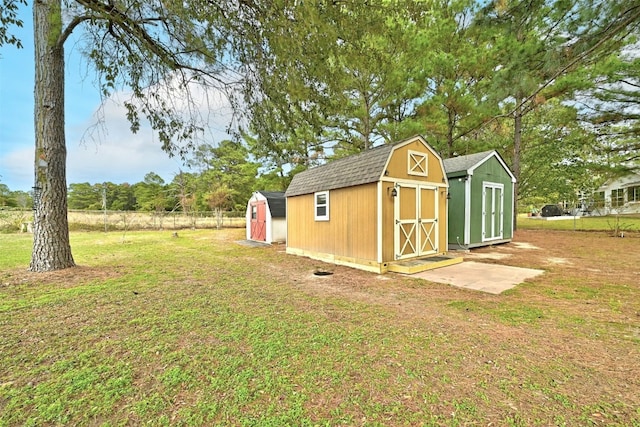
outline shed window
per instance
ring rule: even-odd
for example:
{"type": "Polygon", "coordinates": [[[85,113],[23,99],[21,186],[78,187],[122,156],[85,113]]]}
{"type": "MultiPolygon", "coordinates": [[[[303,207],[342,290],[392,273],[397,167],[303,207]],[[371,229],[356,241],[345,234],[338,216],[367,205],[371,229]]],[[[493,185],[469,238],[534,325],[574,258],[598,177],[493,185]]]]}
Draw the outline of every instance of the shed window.
{"type": "Polygon", "coordinates": [[[419,152],[408,150],[408,175],[424,176],[426,177],[428,173],[428,158],[426,154],[419,152]]]}
{"type": "Polygon", "coordinates": [[[251,216],[252,220],[256,220],[257,218],[257,207],[256,205],[252,205],[251,208],[251,216]]]}
{"type": "Polygon", "coordinates": [[[315,221],[329,221],[329,191],[324,191],[322,192],[318,192],[314,194],[315,221]]]}

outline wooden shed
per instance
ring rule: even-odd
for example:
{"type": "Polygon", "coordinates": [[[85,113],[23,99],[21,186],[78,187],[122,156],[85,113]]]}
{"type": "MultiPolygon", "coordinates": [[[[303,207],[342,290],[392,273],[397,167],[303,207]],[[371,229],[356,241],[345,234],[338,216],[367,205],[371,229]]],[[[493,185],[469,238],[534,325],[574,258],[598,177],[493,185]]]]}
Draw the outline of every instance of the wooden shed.
{"type": "Polygon", "coordinates": [[[494,150],[443,160],[449,184],[448,240],[450,249],[466,249],[511,241],[513,236],[514,190],[516,179],[500,155],[494,150]]]}
{"type": "Polygon", "coordinates": [[[403,270],[403,261],[428,257],[437,258],[439,265],[446,265],[461,261],[443,257],[447,247],[447,181],[441,158],[420,135],[394,144],[385,145],[296,174],[286,192],[287,204],[287,253],[294,254],[380,273],[403,270]]]}
{"type": "Polygon", "coordinates": [[[248,202],[246,213],[246,239],[251,240],[260,241],[268,243],[286,242],[286,201],[284,192],[255,191],[248,202]]]}

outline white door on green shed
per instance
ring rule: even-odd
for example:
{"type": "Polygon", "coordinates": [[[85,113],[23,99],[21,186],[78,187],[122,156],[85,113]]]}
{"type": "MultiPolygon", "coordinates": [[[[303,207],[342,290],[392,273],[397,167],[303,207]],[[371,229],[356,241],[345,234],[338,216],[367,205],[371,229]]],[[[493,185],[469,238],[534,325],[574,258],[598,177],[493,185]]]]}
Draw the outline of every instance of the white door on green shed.
{"type": "Polygon", "coordinates": [[[504,185],[499,183],[483,182],[482,201],[482,242],[488,241],[502,239],[503,235],[504,207],[504,185]]]}

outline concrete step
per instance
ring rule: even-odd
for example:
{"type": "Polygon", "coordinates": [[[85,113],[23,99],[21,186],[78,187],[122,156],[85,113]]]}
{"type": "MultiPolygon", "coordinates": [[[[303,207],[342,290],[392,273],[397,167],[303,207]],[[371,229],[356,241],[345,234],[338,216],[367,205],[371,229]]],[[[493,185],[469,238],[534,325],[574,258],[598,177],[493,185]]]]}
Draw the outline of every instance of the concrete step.
{"type": "Polygon", "coordinates": [[[463,262],[463,258],[454,256],[442,255],[437,256],[425,257],[405,260],[390,263],[388,267],[388,271],[406,274],[413,274],[442,267],[453,265],[463,262]]]}

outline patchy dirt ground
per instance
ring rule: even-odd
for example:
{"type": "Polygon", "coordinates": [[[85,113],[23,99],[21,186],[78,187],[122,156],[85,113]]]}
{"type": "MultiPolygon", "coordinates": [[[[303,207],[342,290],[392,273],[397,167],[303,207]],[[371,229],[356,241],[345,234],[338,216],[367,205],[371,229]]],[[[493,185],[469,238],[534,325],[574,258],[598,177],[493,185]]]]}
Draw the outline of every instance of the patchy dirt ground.
{"type": "MultiPolygon", "coordinates": [[[[595,401],[607,394],[622,397],[625,402],[637,402],[640,390],[640,237],[637,233],[621,238],[602,232],[536,231],[517,231],[514,241],[506,244],[474,249],[464,255],[465,260],[530,268],[544,269],[545,273],[499,296],[437,284],[431,284],[394,274],[378,276],[339,266],[334,267],[308,260],[296,260],[297,268],[284,270],[273,265],[271,273],[287,278],[313,294],[347,299],[356,302],[393,308],[401,322],[411,325],[434,325],[440,333],[455,335],[460,351],[469,351],[468,362],[491,364],[498,360],[511,360],[515,355],[524,362],[518,369],[539,370],[539,381],[564,381],[560,372],[553,373],[558,379],[540,378],[550,375],[548,365],[559,365],[560,360],[577,368],[570,374],[572,394],[579,395],[584,402],[595,401]],[[453,304],[460,307],[459,318],[444,314],[441,308],[453,304]],[[471,337],[489,336],[483,350],[471,337]],[[335,274],[328,276],[314,276],[313,271],[327,268],[335,274]],[[502,322],[489,321],[497,316],[502,322]]],[[[458,386],[473,389],[479,379],[463,369],[453,380],[458,386]]],[[[525,401],[520,397],[508,404],[519,409],[545,404],[544,399],[525,401]]],[[[585,424],[606,425],[610,422],[595,408],[585,424]]],[[[488,376],[496,381],[504,380],[497,366],[488,376]]],[[[528,377],[520,387],[536,381],[528,377]]],[[[633,414],[637,405],[622,411],[633,414]]],[[[530,372],[521,376],[538,375],[530,372]]]]}
{"type": "MultiPolygon", "coordinates": [[[[295,270],[272,267],[272,273],[289,279],[313,294],[347,299],[356,302],[394,308],[400,322],[410,325],[434,325],[443,334],[455,335],[460,350],[468,352],[469,363],[497,364],[487,377],[498,382],[504,380],[498,360],[510,360],[515,354],[524,364],[513,370],[528,367],[542,377],[557,375],[557,379],[537,378],[542,382],[547,381],[563,383],[562,372],[546,373],[549,365],[559,365],[559,359],[577,368],[570,374],[572,394],[579,395],[584,402],[595,401],[607,395],[622,397],[625,402],[637,402],[640,391],[640,237],[637,233],[620,239],[603,232],[517,231],[514,241],[506,244],[474,249],[464,255],[465,260],[546,270],[543,275],[533,278],[502,295],[495,296],[439,284],[431,284],[394,274],[378,276],[339,266],[329,266],[309,260],[297,261],[298,266],[295,270]],[[439,308],[454,304],[460,308],[459,317],[444,314],[439,308]],[[312,273],[318,269],[329,269],[334,275],[317,277],[312,273]],[[471,337],[488,336],[483,348],[471,337]],[[486,316],[501,318],[501,322],[491,322],[486,316]]],[[[460,387],[473,389],[480,380],[463,369],[451,380],[460,387]]],[[[517,397],[507,405],[519,410],[545,404],[545,399],[525,401],[517,397]]],[[[612,421],[595,408],[585,425],[607,425],[612,421]]],[[[638,405],[621,410],[639,421],[638,405]]],[[[521,376],[523,389],[537,374],[530,372],[521,376]]],[[[497,393],[490,398],[505,399],[497,393]]]]}
{"type": "MultiPolygon", "coordinates": [[[[630,292],[640,291],[640,234],[627,238],[616,238],[607,233],[594,232],[534,231],[517,231],[514,241],[510,243],[473,249],[462,254],[464,260],[546,270],[544,274],[517,287],[507,298],[512,299],[520,297],[527,300],[556,301],[553,297],[554,291],[580,294],[579,286],[593,288],[593,294],[601,292],[615,299],[624,299],[624,295],[618,295],[617,285],[627,286],[630,292]],[[567,288],[554,283],[560,278],[567,283],[575,279],[579,285],[567,288]]],[[[408,285],[412,278],[391,273],[384,275],[375,275],[346,267],[336,266],[302,258],[291,258],[291,262],[298,268],[283,270],[281,265],[267,266],[273,274],[283,278],[288,278],[314,292],[332,295],[344,295],[354,299],[373,300],[393,304],[403,294],[410,294],[416,301],[424,298],[449,299],[453,296],[464,295],[469,298],[485,299],[489,297],[469,291],[456,289],[446,285],[419,286],[415,283],[408,285]],[[316,270],[329,271],[333,275],[321,276],[313,275],[316,270]]],[[[640,321],[640,307],[633,305],[624,313],[631,318],[636,315],[640,321]]],[[[285,248],[276,246],[270,250],[283,253],[285,248]]],[[[583,307],[577,305],[576,312],[583,313],[583,307]]],[[[628,301],[636,304],[640,301],[628,301]]]]}
{"type": "MultiPolygon", "coordinates": [[[[402,275],[393,274],[377,275],[345,267],[333,265],[305,258],[285,255],[284,244],[250,249],[271,252],[278,262],[262,264],[268,275],[293,284],[306,292],[395,307],[406,316],[419,318],[425,316],[424,301],[450,301],[460,299],[471,301],[526,301],[531,304],[549,305],[564,312],[603,320],[637,323],[630,331],[630,335],[640,339],[640,233],[630,233],[625,238],[613,237],[607,232],[579,232],[532,230],[516,231],[515,239],[510,243],[473,249],[463,254],[464,260],[546,270],[545,274],[532,279],[501,296],[493,296],[440,284],[431,284],[402,275]],[[322,276],[314,275],[318,271],[326,271],[332,274],[322,276]]],[[[70,288],[83,281],[113,279],[120,275],[119,268],[79,267],[55,272],[34,274],[26,271],[9,271],[0,286],[23,282],[56,284],[70,288]]],[[[216,235],[215,240],[235,244],[237,229],[227,236],[216,235]]]]}
{"type": "MultiPolygon", "coordinates": [[[[366,389],[370,393],[364,402],[398,402],[407,412],[424,411],[425,403],[431,413],[453,420],[449,414],[464,412],[463,403],[467,405],[465,420],[483,419],[474,425],[584,425],[639,425],[640,364],[640,234],[617,238],[603,232],[518,231],[512,243],[476,249],[464,254],[465,260],[540,269],[546,272],[498,296],[393,274],[378,275],[285,254],[284,245],[234,250],[232,263],[244,266],[234,272],[240,284],[234,295],[283,301],[296,308],[295,313],[311,313],[319,319],[349,329],[381,330],[392,335],[384,346],[367,335],[360,349],[342,356],[344,362],[365,369],[357,360],[365,359],[389,374],[389,380],[355,374],[353,380],[313,391],[306,407],[320,420],[331,419],[333,409],[353,396],[353,389],[366,389]],[[321,277],[313,273],[319,270],[333,273],[321,277]],[[416,346],[415,336],[428,346],[416,346]],[[405,390],[393,389],[400,381],[405,390]],[[438,396],[430,403],[429,396],[438,396]]],[[[69,288],[87,282],[101,282],[127,274],[127,267],[82,267],[38,275],[22,271],[3,272],[0,286],[10,293],[13,284],[55,284],[69,288]]],[[[199,263],[196,269],[184,265],[184,271],[172,271],[171,281],[145,290],[148,304],[159,304],[165,296],[163,286],[174,286],[186,300],[206,293],[207,285],[228,274],[226,265],[199,263]]],[[[203,247],[235,246],[241,232],[233,231],[223,235],[198,236],[203,247]]],[[[365,419],[356,406],[349,408],[355,421],[365,419]]],[[[188,347],[190,335],[185,335],[181,345],[188,347]]],[[[339,361],[330,366],[343,369],[339,361]]],[[[124,309],[117,315],[127,317],[124,309]]],[[[75,324],[89,321],[75,319],[75,324]]]]}

